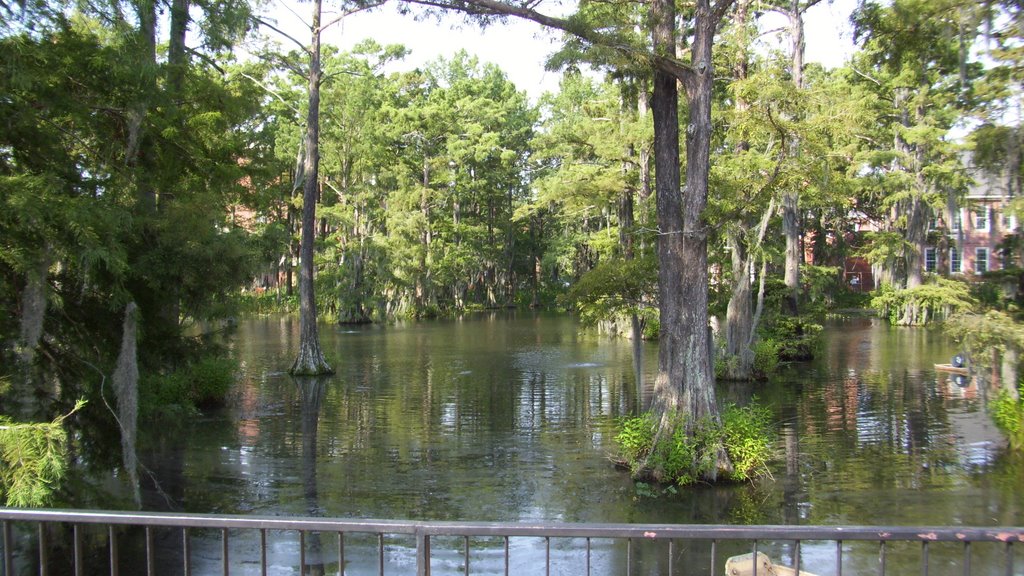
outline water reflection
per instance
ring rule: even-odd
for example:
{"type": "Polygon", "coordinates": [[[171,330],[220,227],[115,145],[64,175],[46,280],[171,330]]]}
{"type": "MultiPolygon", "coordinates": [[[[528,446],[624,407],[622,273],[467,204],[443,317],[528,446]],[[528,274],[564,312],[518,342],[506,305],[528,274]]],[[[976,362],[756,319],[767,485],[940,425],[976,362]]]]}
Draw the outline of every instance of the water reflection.
{"type": "MultiPolygon", "coordinates": [[[[771,383],[721,385],[722,400],[743,403],[755,396],[770,406],[783,431],[772,480],[750,485],[693,488],[664,498],[646,498],[608,462],[616,420],[649,402],[654,375],[646,371],[639,386],[632,343],[588,335],[570,317],[512,313],[444,322],[338,330],[325,326],[321,337],[338,374],[316,382],[296,382],[283,373],[297,338],[297,325],[286,318],[245,321],[230,346],[244,367],[233,409],[198,421],[185,436],[165,437],[169,468],[161,479],[179,507],[192,511],[376,518],[527,521],[794,524],[1020,525],[1023,521],[1021,464],[1003,454],[1003,442],[984,411],[985,384],[962,386],[933,370],[955,352],[941,334],[925,330],[897,329],[872,320],[841,321],[828,328],[826,348],[818,362],[792,366],[771,383]]],[[[631,552],[636,573],[663,573],[669,561],[665,547],[638,542],[631,552]]],[[[595,546],[594,574],[620,574],[627,553],[623,545],[595,546]]],[[[544,541],[514,542],[511,562],[524,574],[546,558],[544,541]]],[[[375,570],[375,539],[345,544],[348,570],[375,570]]],[[[307,536],[307,564],[336,571],[335,542],[307,536]]],[[[275,535],[271,564],[298,567],[298,535],[275,535]]],[[[710,566],[708,548],[680,545],[674,565],[710,566]]],[[[387,547],[389,572],[405,573],[409,542],[395,542],[387,547]]],[[[441,552],[434,566],[435,573],[456,573],[464,559],[457,553],[441,552]]],[[[831,562],[835,548],[804,545],[808,561],[831,562]]],[[[493,549],[472,560],[474,573],[503,563],[493,549]]],[[[764,543],[764,550],[779,560],[793,557],[789,543],[764,543]]],[[[656,346],[643,343],[641,367],[655,369],[656,346]]],[[[258,543],[240,543],[238,557],[258,562],[258,543]]],[[[216,559],[216,539],[207,548],[199,538],[195,549],[216,559]]],[[[578,572],[578,558],[568,561],[565,573],[578,572]]],[[[850,562],[871,564],[854,549],[850,562]]],[[[573,542],[552,542],[554,549],[572,547],[573,542]]]]}
{"type": "MultiPolygon", "coordinates": [[[[301,401],[302,461],[301,468],[306,508],[305,515],[311,517],[322,516],[317,481],[318,455],[317,445],[320,414],[326,388],[326,378],[294,378],[301,401]]],[[[315,532],[304,535],[304,556],[300,564],[300,573],[315,576],[323,576],[325,569],[320,533],[315,532]]]]}

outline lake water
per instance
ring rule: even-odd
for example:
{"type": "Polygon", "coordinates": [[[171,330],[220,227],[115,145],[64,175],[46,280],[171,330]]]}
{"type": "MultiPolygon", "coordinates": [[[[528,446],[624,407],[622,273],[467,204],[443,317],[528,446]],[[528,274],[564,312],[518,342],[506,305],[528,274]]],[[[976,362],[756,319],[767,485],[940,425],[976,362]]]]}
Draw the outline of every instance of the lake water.
{"type": "MultiPolygon", "coordinates": [[[[164,495],[146,492],[147,507],[213,513],[442,520],[679,523],[1021,526],[1024,522],[1024,463],[1005,454],[1003,441],[986,412],[986,386],[959,386],[932,369],[935,362],[947,362],[957,349],[937,331],[891,327],[868,317],[830,322],[823,351],[814,363],[789,365],[770,383],[721,383],[720,399],[744,404],[754,396],[772,408],[783,434],[771,479],[752,484],[688,489],[653,499],[610,464],[616,420],[649,403],[656,362],[656,344],[643,346],[642,381],[638,386],[631,343],[584,332],[570,316],[511,312],[469,316],[456,320],[353,328],[322,325],[322,344],[337,373],[317,382],[297,382],[286,374],[298,345],[298,321],[288,317],[245,320],[229,342],[242,367],[233,407],[162,437],[143,457],[160,481],[164,495]]],[[[297,535],[279,535],[269,550],[272,573],[297,573],[297,535]]],[[[625,546],[594,543],[593,574],[624,574],[625,546]]],[[[822,575],[834,573],[835,544],[803,545],[804,566],[822,575]]],[[[526,574],[544,558],[543,541],[512,544],[513,573],[526,574]]],[[[844,574],[876,573],[877,546],[849,546],[844,574]]],[[[636,546],[633,559],[639,574],[661,574],[668,563],[664,552],[653,547],[636,546]]],[[[347,573],[371,572],[376,562],[375,540],[361,552],[357,542],[346,547],[347,573]]],[[[193,546],[198,574],[219,564],[219,540],[199,536],[193,546]]],[[[413,573],[415,556],[402,542],[387,546],[388,573],[413,573]]],[[[579,556],[567,551],[580,543],[563,542],[552,573],[579,574],[579,556]]],[[[990,558],[1002,566],[1003,550],[974,550],[972,574],[1006,574],[985,565],[990,558]]],[[[231,555],[243,562],[241,573],[257,573],[258,546],[242,541],[231,555]]],[[[962,547],[931,550],[932,574],[961,561],[962,547]]],[[[501,573],[501,549],[474,557],[473,574],[501,573]]],[[[919,573],[917,549],[902,573],[898,549],[890,554],[889,574],[919,573]]],[[[459,573],[459,551],[435,559],[434,573],[459,573]]],[[[703,548],[679,546],[676,553],[704,567],[703,548]]],[[[761,548],[782,559],[791,553],[784,543],[761,548]]],[[[325,543],[323,563],[331,571],[331,549],[325,543]]]]}

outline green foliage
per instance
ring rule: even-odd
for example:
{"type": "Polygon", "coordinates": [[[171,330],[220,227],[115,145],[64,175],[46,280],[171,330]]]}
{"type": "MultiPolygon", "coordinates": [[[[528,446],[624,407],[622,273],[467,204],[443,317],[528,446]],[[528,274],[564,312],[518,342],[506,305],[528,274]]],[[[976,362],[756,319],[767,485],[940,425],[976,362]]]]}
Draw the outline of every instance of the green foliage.
{"type": "Polygon", "coordinates": [[[773,375],[778,367],[782,351],[782,346],[779,342],[772,338],[764,338],[757,341],[754,345],[754,350],[753,377],[763,379],[773,375]]]}
{"type": "Polygon", "coordinates": [[[644,315],[643,332],[643,340],[657,340],[660,336],[660,317],[657,309],[648,309],[644,315]]]}
{"type": "MultiPolygon", "coordinates": [[[[645,458],[653,445],[654,434],[657,423],[651,412],[645,412],[639,416],[623,418],[619,424],[620,431],[614,438],[624,460],[634,465],[645,458]]],[[[633,469],[634,474],[638,471],[633,469]]]]}
{"type": "Polygon", "coordinates": [[[225,404],[235,380],[237,362],[230,358],[208,355],[177,369],[164,374],[144,375],[140,387],[140,410],[143,417],[159,417],[172,419],[181,415],[196,414],[199,410],[219,407],[225,404]]]}
{"type": "Polygon", "coordinates": [[[22,507],[41,507],[51,503],[53,496],[67,472],[67,433],[64,427],[64,421],[84,406],[86,402],[79,399],[71,411],[47,423],[17,423],[0,415],[0,495],[7,506],[22,507]]]}
{"type": "MultiPolygon", "coordinates": [[[[813,359],[820,346],[823,326],[816,322],[810,315],[790,316],[775,314],[763,324],[761,331],[763,346],[777,349],[777,360],[790,361],[799,361],[813,359]]],[[[767,354],[768,350],[764,350],[761,354],[767,354]]]]}
{"type": "Polygon", "coordinates": [[[620,421],[620,431],[615,438],[622,458],[635,477],[645,475],[645,467],[660,470],[667,482],[683,486],[692,484],[710,476],[715,470],[718,448],[724,446],[734,466],[732,474],[723,480],[746,481],[769,474],[767,464],[772,457],[776,434],[771,421],[771,412],[766,408],[753,405],[741,408],[730,404],[723,412],[721,426],[707,420],[690,427],[684,415],[674,415],[671,438],[654,445],[658,421],[651,411],[620,421]]]}
{"type": "Polygon", "coordinates": [[[724,444],[734,467],[733,479],[740,481],[750,480],[762,476],[771,476],[767,465],[774,454],[774,443],[776,435],[770,410],[766,407],[753,403],[747,406],[741,407],[729,404],[722,413],[724,444]]]}
{"type": "Polygon", "coordinates": [[[835,266],[818,266],[805,264],[801,268],[801,279],[809,300],[813,303],[832,305],[835,294],[842,291],[840,280],[840,268],[835,266]]]}
{"type": "Polygon", "coordinates": [[[998,428],[1007,436],[1011,450],[1018,452],[1024,452],[1024,399],[1015,398],[1003,390],[992,404],[992,418],[998,428]]]}
{"type": "Polygon", "coordinates": [[[881,317],[886,318],[894,325],[923,325],[932,320],[941,320],[959,312],[968,312],[976,307],[976,301],[971,295],[969,285],[965,281],[935,277],[928,282],[912,289],[898,289],[885,284],[872,300],[871,305],[881,317]]]}
{"type": "Polygon", "coordinates": [[[586,273],[569,290],[559,302],[576,308],[585,322],[591,323],[612,318],[618,315],[640,312],[652,307],[657,293],[656,265],[652,258],[629,260],[616,259],[604,262],[586,273]]]}

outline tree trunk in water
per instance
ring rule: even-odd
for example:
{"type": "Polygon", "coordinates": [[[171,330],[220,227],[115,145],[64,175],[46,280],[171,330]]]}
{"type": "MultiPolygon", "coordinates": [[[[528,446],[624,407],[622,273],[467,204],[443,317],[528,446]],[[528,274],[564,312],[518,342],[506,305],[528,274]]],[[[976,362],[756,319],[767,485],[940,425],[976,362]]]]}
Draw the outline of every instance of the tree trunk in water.
{"type": "Polygon", "coordinates": [[[112,384],[117,400],[117,417],[121,432],[121,439],[123,463],[131,488],[134,501],[137,507],[141,507],[141,498],[138,475],[138,464],[136,452],[137,419],[138,407],[138,384],[139,374],[137,362],[137,331],[136,327],[137,305],[132,301],[126,306],[123,324],[122,342],[112,379],[112,384]]]}
{"type": "MultiPolygon", "coordinates": [[[[659,70],[654,72],[652,106],[654,120],[657,217],[658,221],[659,295],[661,330],[659,345],[659,369],[655,384],[654,409],[659,421],[654,443],[669,442],[681,415],[686,417],[687,433],[692,433],[697,424],[706,420],[719,423],[709,345],[708,309],[707,231],[703,218],[708,192],[711,126],[711,98],[713,82],[712,47],[716,25],[707,0],[699,0],[696,5],[691,70],[684,83],[689,99],[686,158],[687,177],[684,195],[680,194],[678,98],[676,78],[659,70]]],[[[671,0],[654,0],[651,5],[652,33],[655,52],[672,56],[675,52],[675,6],[671,0]]],[[[719,472],[732,470],[724,447],[718,446],[715,457],[716,463],[708,478],[713,481],[719,472]]],[[[649,460],[645,464],[656,480],[665,479],[661,464],[649,460]]]]}
{"type": "Polygon", "coordinates": [[[731,230],[726,239],[731,250],[732,268],[732,289],[727,308],[725,335],[725,353],[728,360],[728,367],[725,378],[731,380],[750,380],[753,375],[754,354],[747,343],[752,342],[753,321],[750,273],[750,264],[745,243],[742,237],[743,230],[731,230]]]}
{"type": "Polygon", "coordinates": [[[319,131],[319,108],[321,72],[320,67],[320,30],[321,0],[313,0],[312,43],[310,53],[309,85],[309,102],[305,146],[302,223],[300,250],[300,276],[299,280],[300,318],[300,336],[299,353],[290,371],[294,375],[308,376],[333,373],[332,369],[325,360],[319,341],[314,282],[315,207],[318,195],[319,131]]]}

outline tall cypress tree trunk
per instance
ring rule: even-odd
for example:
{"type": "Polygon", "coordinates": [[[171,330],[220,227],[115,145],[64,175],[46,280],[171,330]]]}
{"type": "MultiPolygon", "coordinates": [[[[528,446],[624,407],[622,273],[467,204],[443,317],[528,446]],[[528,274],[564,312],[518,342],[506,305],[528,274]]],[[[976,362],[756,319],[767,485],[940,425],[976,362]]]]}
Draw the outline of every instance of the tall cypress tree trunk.
{"type": "MultiPolygon", "coordinates": [[[[784,300],[784,312],[794,316],[799,313],[801,252],[800,247],[799,190],[793,189],[785,191],[782,200],[783,231],[785,239],[785,258],[784,281],[786,289],[784,300]]],[[[790,31],[792,44],[791,63],[791,73],[794,86],[801,91],[804,86],[803,72],[805,48],[804,25],[802,17],[802,10],[799,0],[792,0],[788,15],[790,19],[790,31]]],[[[798,138],[794,137],[791,143],[791,154],[795,159],[800,153],[800,143],[798,138]]]]}
{"type": "Polygon", "coordinates": [[[309,83],[309,100],[305,146],[302,223],[300,250],[299,298],[300,302],[300,342],[298,355],[290,371],[293,375],[316,375],[334,373],[325,359],[320,346],[317,324],[317,313],[314,283],[315,208],[318,196],[319,132],[319,116],[321,72],[320,67],[320,36],[321,0],[313,0],[312,42],[310,52],[309,83]]]}
{"type": "Polygon", "coordinates": [[[732,229],[727,236],[727,241],[731,254],[732,275],[731,294],[727,307],[725,333],[725,353],[730,362],[725,378],[732,380],[748,380],[752,377],[753,361],[753,353],[747,344],[751,341],[751,334],[753,330],[753,317],[750,272],[750,264],[743,229],[732,229]]]}
{"type": "MultiPolygon", "coordinates": [[[[683,80],[689,101],[686,159],[687,174],[685,191],[680,190],[678,95],[676,77],[659,70],[654,72],[652,106],[654,122],[657,219],[658,223],[659,293],[661,330],[659,342],[659,369],[655,384],[654,409],[659,418],[654,444],[669,442],[679,422],[678,417],[684,415],[688,434],[703,420],[719,421],[709,343],[708,314],[707,230],[702,216],[707,202],[710,160],[711,102],[713,80],[712,45],[716,26],[708,0],[699,0],[696,5],[691,70],[683,80]]],[[[654,0],[651,5],[652,35],[655,53],[672,56],[675,52],[675,6],[673,0],[654,0]]],[[[732,469],[723,447],[718,446],[714,470],[708,473],[712,481],[719,472],[732,469]]],[[[656,480],[666,479],[661,463],[650,459],[644,464],[656,480]]]]}

